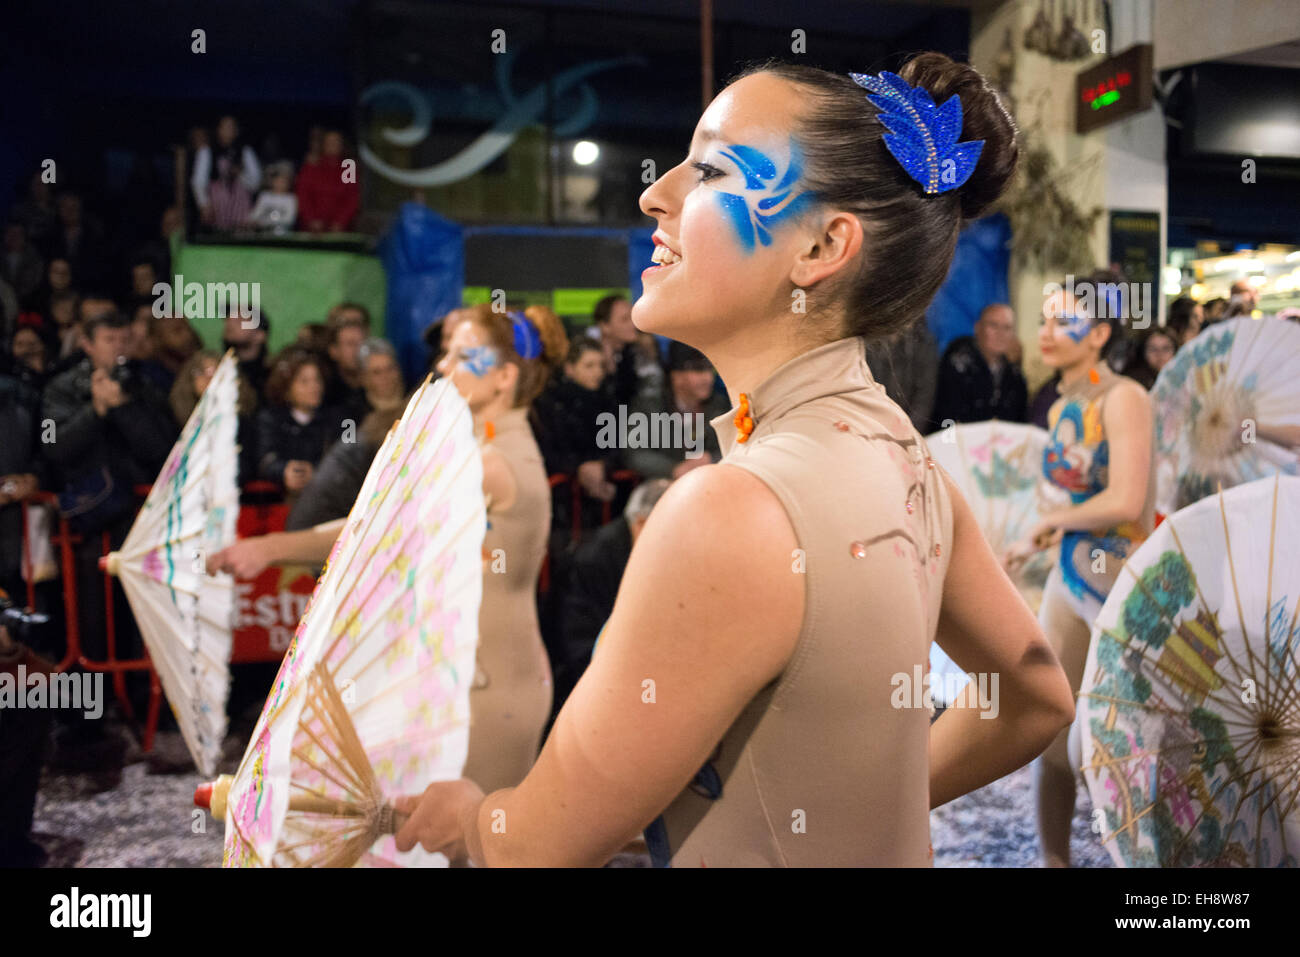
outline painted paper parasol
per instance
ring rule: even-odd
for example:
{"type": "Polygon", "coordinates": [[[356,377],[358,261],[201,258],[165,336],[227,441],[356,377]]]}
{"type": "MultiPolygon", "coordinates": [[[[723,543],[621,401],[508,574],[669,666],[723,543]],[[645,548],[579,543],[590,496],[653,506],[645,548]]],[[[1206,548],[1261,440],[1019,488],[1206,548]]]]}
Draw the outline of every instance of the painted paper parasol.
{"type": "Polygon", "coordinates": [[[467,752],[470,686],[473,678],[482,582],[481,548],[486,524],[480,455],[467,405],[448,380],[424,382],[382,445],[297,630],[238,771],[195,798],[226,820],[225,859],[226,866],[331,866],[441,863],[446,859],[420,850],[398,855],[391,836],[401,823],[388,802],[396,795],[421,792],[431,781],[459,778],[467,752]]]}
{"type": "Polygon", "coordinates": [[[214,774],[225,733],[235,595],[233,579],[227,574],[207,575],[205,557],[235,540],[239,505],[237,478],[238,379],[233,353],[226,353],[173,448],[120,549],[101,559],[101,565],[120,579],[153,664],[187,746],[201,773],[214,774]]]}
{"type": "Polygon", "coordinates": [[[1297,359],[1300,355],[1300,325],[1270,317],[1258,320],[1242,317],[1214,324],[1184,346],[1161,371],[1151,393],[1155,411],[1157,510],[1166,515],[1214,493],[1267,475],[1297,473],[1300,461],[1295,450],[1300,443],[1300,377],[1297,373],[1297,359]]]}
{"type": "Polygon", "coordinates": [[[1168,517],[1128,560],[1095,625],[1077,710],[1084,774],[1104,844],[1119,866],[1296,866],[1300,840],[1297,800],[1300,795],[1300,639],[1296,616],[1300,605],[1300,478],[1274,476],[1218,493],[1168,517]]]}
{"type": "MultiPolygon", "coordinates": [[[[969,503],[987,541],[1000,557],[1014,544],[1025,538],[1043,510],[1068,502],[1068,498],[1042,479],[1043,449],[1049,438],[1046,430],[1030,425],[993,420],[981,422],[951,425],[925,437],[930,456],[946,470],[969,503]]],[[[1036,554],[1011,577],[1032,608],[1037,608],[1055,552],[1049,549],[1036,554]]],[[[931,670],[939,675],[960,673],[960,669],[935,642],[931,644],[931,670]]],[[[943,698],[936,683],[936,699],[943,698]]]]}

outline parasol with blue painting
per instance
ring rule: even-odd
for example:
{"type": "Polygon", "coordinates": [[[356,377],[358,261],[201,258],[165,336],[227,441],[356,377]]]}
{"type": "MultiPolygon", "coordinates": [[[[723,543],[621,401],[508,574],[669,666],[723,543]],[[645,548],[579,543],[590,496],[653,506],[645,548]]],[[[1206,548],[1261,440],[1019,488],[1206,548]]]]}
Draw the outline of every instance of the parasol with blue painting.
{"type": "Polygon", "coordinates": [[[1161,371],[1151,393],[1155,411],[1157,510],[1166,515],[1223,489],[1275,474],[1297,474],[1300,468],[1300,377],[1297,373],[1297,359],[1300,355],[1300,325],[1274,318],[1255,319],[1241,317],[1214,324],[1184,346],[1161,371]]]}

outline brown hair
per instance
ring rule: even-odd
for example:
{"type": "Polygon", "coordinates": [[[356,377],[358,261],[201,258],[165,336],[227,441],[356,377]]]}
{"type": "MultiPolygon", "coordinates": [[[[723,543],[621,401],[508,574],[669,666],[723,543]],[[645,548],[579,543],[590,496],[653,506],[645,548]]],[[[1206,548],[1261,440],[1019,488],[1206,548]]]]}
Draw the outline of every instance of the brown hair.
{"type": "Polygon", "coordinates": [[[529,405],[545,386],[553,370],[563,361],[568,349],[568,339],[561,318],[547,306],[532,306],[524,310],[524,314],[538,332],[543,351],[537,359],[524,360],[515,349],[513,321],[508,314],[494,311],[491,305],[484,304],[469,308],[465,321],[472,322],[486,333],[489,343],[498,349],[504,361],[518,366],[519,374],[513,406],[517,408],[529,405]]]}
{"type": "Polygon", "coordinates": [[[337,304],[328,311],[326,325],[333,331],[343,326],[360,324],[369,334],[372,322],[370,312],[364,305],[354,302],[346,301],[337,304]],[[358,317],[345,319],[344,314],[348,312],[360,313],[358,317]]]}
{"type": "MultiPolygon", "coordinates": [[[[195,380],[200,369],[207,362],[220,363],[222,355],[214,350],[201,349],[190,356],[178,371],[169,395],[170,406],[177,423],[182,426],[186,423],[200,399],[195,387],[195,380]]],[[[243,376],[238,376],[237,411],[239,415],[248,415],[256,409],[256,394],[243,376]]]]}
{"type": "Polygon", "coordinates": [[[331,333],[328,327],[322,323],[306,323],[298,327],[296,334],[296,344],[305,347],[322,356],[326,355],[331,337],[331,333]]]}
{"type": "Polygon", "coordinates": [[[604,354],[600,343],[589,336],[581,335],[574,337],[570,342],[564,361],[567,365],[578,362],[586,352],[592,351],[604,354]]]}
{"type": "Polygon", "coordinates": [[[287,405],[291,385],[301,368],[309,364],[315,366],[324,381],[325,371],[321,358],[312,350],[300,345],[290,345],[284,349],[275,357],[265,388],[267,400],[274,405],[287,405]]]}
{"type": "Polygon", "coordinates": [[[358,427],[358,432],[365,443],[377,447],[381,445],[394,424],[398,422],[404,413],[406,406],[404,402],[393,407],[384,409],[372,409],[362,420],[358,427]]]}
{"type": "Polygon", "coordinates": [[[831,312],[828,301],[838,301],[843,307],[842,326],[834,336],[859,335],[871,340],[897,334],[921,316],[947,275],[962,222],[978,217],[1003,191],[1017,166],[1017,128],[993,89],[975,68],[934,52],[914,56],[898,72],[911,85],[927,89],[937,104],[959,94],[964,118],[960,141],[981,140],[985,142],[974,171],[961,187],[928,196],[887,149],[882,138],[888,131],[878,119],[878,108],[867,99],[867,91],[847,76],[805,65],[771,62],[749,67],[731,81],[758,73],[771,73],[807,90],[811,95],[793,133],[804,157],[803,183],[816,196],[821,209],[842,209],[856,214],[863,227],[863,246],[855,264],[829,280],[825,290],[813,288],[808,292],[808,315],[831,312]]]}

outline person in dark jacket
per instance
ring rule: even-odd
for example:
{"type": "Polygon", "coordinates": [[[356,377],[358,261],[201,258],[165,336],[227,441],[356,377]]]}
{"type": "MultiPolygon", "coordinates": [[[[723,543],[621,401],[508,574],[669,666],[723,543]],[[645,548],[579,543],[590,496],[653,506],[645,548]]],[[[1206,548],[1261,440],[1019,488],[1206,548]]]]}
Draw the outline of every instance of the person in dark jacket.
{"type": "Polygon", "coordinates": [[[1011,307],[1005,304],[991,304],[982,311],[972,336],[958,338],[949,345],[940,362],[931,428],[937,430],[949,424],[998,419],[1011,422],[1025,422],[1027,409],[1027,387],[1022,373],[1008,356],[1015,333],[1015,318],[1011,307]]]}
{"type": "MultiPolygon", "coordinates": [[[[54,712],[52,708],[21,708],[6,712],[0,722],[0,778],[5,784],[0,790],[0,867],[43,867],[47,857],[45,849],[30,836],[46,742],[54,712]]],[[[12,683],[27,680],[40,673],[48,680],[53,670],[53,665],[10,634],[7,628],[0,624],[0,673],[12,683]]],[[[17,597],[0,595],[0,599],[8,598],[16,604],[21,604],[17,597]]]]}
{"type": "Polygon", "coordinates": [[[693,468],[719,461],[721,457],[720,445],[710,421],[729,410],[729,401],[714,390],[715,372],[705,355],[689,346],[675,341],[670,344],[668,382],[659,396],[635,401],[628,419],[628,435],[623,438],[627,445],[624,459],[628,466],[645,478],[678,478],[693,468]],[[681,431],[661,429],[656,423],[681,421],[681,431]],[[637,421],[646,424],[638,436],[636,427],[637,421]]]}
{"type": "Polygon", "coordinates": [[[935,397],[937,366],[937,354],[936,343],[924,319],[920,317],[906,330],[893,338],[868,342],[866,350],[867,362],[874,378],[909,417],[918,431],[925,433],[928,429],[935,397]]]}
{"type": "Polygon", "coordinates": [[[601,413],[614,411],[611,397],[601,387],[606,376],[601,346],[589,338],[575,337],[571,342],[560,378],[534,401],[539,442],[548,473],[575,476],[589,496],[604,501],[612,499],[613,489],[607,479],[617,459],[615,450],[600,448],[597,443],[598,419],[601,413]]]}
{"type": "Polygon", "coordinates": [[[627,299],[619,294],[603,297],[596,305],[593,312],[593,324],[588,330],[588,335],[601,346],[605,360],[606,376],[603,386],[609,394],[613,405],[630,405],[640,390],[638,367],[640,355],[637,343],[637,330],[631,319],[631,306],[627,299]]]}
{"type": "Polygon", "coordinates": [[[365,400],[362,364],[360,356],[361,349],[370,336],[371,321],[368,310],[360,304],[344,302],[331,309],[326,321],[326,344],[322,366],[326,379],[325,403],[340,409],[348,405],[355,405],[365,400]]]}
{"type": "Polygon", "coordinates": [[[74,366],[51,379],[44,392],[43,417],[53,422],[53,440],[43,444],[44,454],[53,467],[55,487],[66,487],[79,477],[106,468],[113,478],[126,486],[152,484],[178,434],[167,401],[139,371],[138,364],[127,358],[130,333],[128,321],[118,312],[99,313],[84,322],[82,331],[84,356],[74,366]]]}
{"type": "MultiPolygon", "coordinates": [[[[599,416],[615,410],[613,395],[604,387],[606,378],[604,354],[599,343],[588,337],[573,337],[559,377],[533,403],[532,424],[548,475],[565,475],[571,483],[575,481],[585,495],[579,497],[582,527],[598,527],[602,521],[602,509],[616,497],[617,489],[610,479],[620,462],[618,448],[601,449],[597,442],[599,416]]],[[[568,545],[574,524],[574,487],[566,482],[554,487],[552,499],[552,548],[561,549],[568,545]]],[[[562,559],[551,568],[557,584],[563,585],[564,563],[562,559]]]]}
{"type": "Polygon", "coordinates": [[[328,448],[341,437],[339,417],[334,409],[324,404],[325,381],[320,358],[301,346],[290,346],[279,355],[273,364],[266,388],[267,404],[257,412],[259,478],[282,485],[288,493],[298,493],[308,485],[318,464],[328,448]]]}
{"type": "Polygon", "coordinates": [[[17,378],[0,374],[0,452],[0,588],[16,598],[25,594],[21,573],[23,526],[22,500],[39,490],[41,469],[37,452],[37,417],[39,397],[17,378]]]}
{"type": "Polygon", "coordinates": [[[259,309],[259,314],[254,318],[244,319],[236,313],[226,318],[223,330],[223,349],[234,349],[239,374],[247,383],[260,402],[264,394],[269,370],[267,361],[269,334],[269,317],[264,309],[259,309]]]}
{"type": "MultiPolygon", "coordinates": [[[[51,470],[50,484],[66,500],[85,506],[75,520],[84,542],[75,547],[78,581],[78,608],[83,651],[92,659],[102,659],[106,647],[103,578],[97,566],[102,544],[100,532],[107,532],[111,549],[120,546],[133,521],[135,509],[134,486],[153,484],[179,432],[165,398],[158,394],[127,355],[130,334],[128,320],[118,312],[96,312],[83,321],[82,333],[83,356],[74,366],[50,380],[44,392],[42,418],[50,422],[49,442],[42,426],[42,453],[51,470]]],[[[114,601],[118,656],[125,659],[139,653],[140,645],[124,596],[118,584],[114,601]]],[[[148,681],[142,673],[143,684],[127,680],[146,693],[148,681]]]]}
{"type": "Polygon", "coordinates": [[[355,441],[348,441],[346,437],[333,445],[319,463],[308,486],[293,505],[286,522],[285,531],[305,530],[347,516],[356,500],[374,458],[393,424],[401,417],[404,406],[398,405],[372,411],[362,421],[356,432],[355,441]]]}
{"type": "Polygon", "coordinates": [[[556,671],[554,712],[557,713],[585,669],[599,634],[612,612],[621,579],[632,549],[651,512],[671,483],[665,479],[652,479],[639,484],[631,495],[621,517],[604,526],[594,535],[580,543],[574,555],[569,583],[563,602],[561,625],[562,642],[556,671]]]}

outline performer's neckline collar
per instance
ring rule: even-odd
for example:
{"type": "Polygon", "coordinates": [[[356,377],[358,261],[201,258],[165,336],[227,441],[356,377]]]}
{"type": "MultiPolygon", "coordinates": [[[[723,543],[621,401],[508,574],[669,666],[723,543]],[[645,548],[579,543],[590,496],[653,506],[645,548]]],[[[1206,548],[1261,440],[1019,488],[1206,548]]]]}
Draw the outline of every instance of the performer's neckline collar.
{"type": "MultiPolygon", "coordinates": [[[[865,345],[860,336],[850,336],[815,348],[794,357],[773,371],[756,386],[746,392],[749,402],[749,413],[760,431],[764,422],[778,418],[797,406],[821,397],[854,391],[876,385],[866,361],[865,345]]],[[[719,438],[722,453],[725,457],[737,444],[737,431],[734,420],[739,407],[738,403],[721,415],[709,421],[719,438]]]]}

